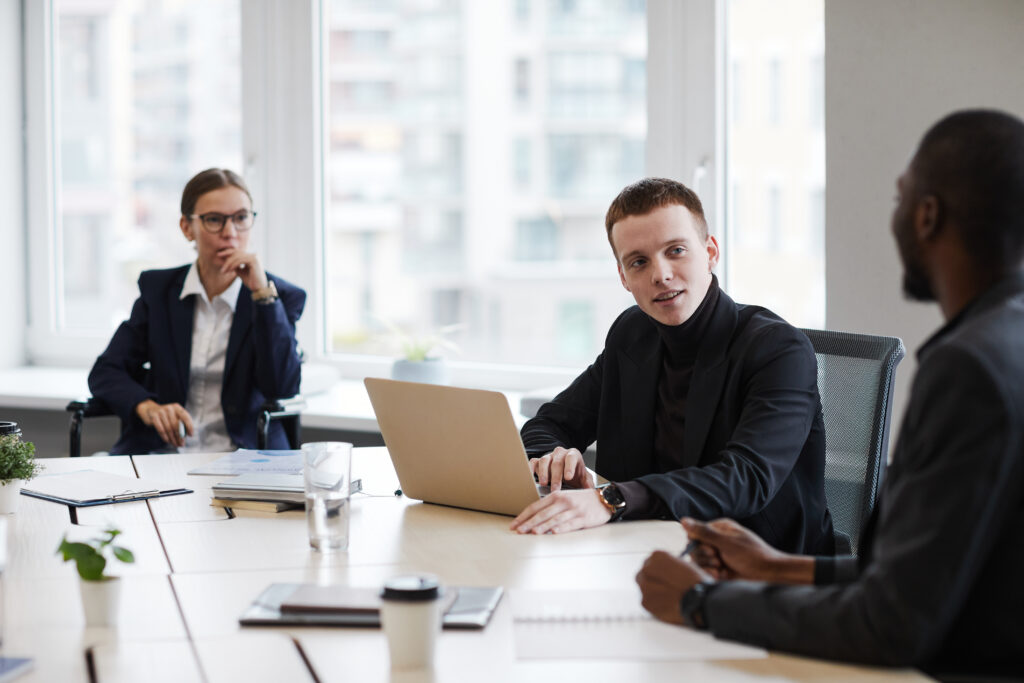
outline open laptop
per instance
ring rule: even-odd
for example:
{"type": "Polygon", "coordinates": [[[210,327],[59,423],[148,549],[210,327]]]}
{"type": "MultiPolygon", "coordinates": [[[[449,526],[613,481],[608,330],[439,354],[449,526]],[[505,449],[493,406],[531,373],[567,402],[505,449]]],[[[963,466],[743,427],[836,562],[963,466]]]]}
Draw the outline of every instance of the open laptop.
{"type": "Polygon", "coordinates": [[[404,495],[427,502],[515,516],[542,495],[535,482],[506,397],[497,392],[366,377],[364,382],[404,495]]]}

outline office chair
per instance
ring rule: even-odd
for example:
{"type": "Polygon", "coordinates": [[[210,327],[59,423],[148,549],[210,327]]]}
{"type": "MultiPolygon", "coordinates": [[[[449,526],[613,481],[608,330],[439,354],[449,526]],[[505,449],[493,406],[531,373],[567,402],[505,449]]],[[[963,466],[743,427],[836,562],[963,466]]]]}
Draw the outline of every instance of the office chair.
{"type": "MultiPolygon", "coordinates": [[[[301,445],[301,430],[300,417],[304,402],[300,395],[286,399],[265,401],[257,418],[257,449],[266,449],[270,426],[273,421],[281,421],[290,449],[299,449],[301,445]]],[[[72,401],[66,406],[66,410],[71,414],[69,428],[69,457],[81,457],[81,439],[83,424],[85,418],[114,415],[113,410],[101,400],[92,397],[84,400],[72,401]]]]}
{"type": "Polygon", "coordinates": [[[818,366],[818,385],[822,406],[826,439],[825,492],[837,534],[837,552],[857,552],[861,531],[874,506],[887,459],[895,369],[906,353],[900,338],[818,330],[804,329],[816,353],[818,366]],[[850,549],[842,548],[843,535],[849,537],[850,549]]]}

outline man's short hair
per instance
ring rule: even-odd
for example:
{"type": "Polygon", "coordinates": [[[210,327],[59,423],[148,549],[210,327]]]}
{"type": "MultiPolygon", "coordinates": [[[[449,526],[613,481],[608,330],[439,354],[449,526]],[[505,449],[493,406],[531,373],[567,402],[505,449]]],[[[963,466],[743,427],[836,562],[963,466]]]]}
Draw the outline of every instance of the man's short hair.
{"type": "Polygon", "coordinates": [[[1024,122],[1012,115],[994,110],[964,110],[952,114],[939,121],[925,134],[911,163],[912,175],[917,196],[932,195],[938,198],[942,210],[959,229],[963,246],[977,265],[1002,270],[1019,268],[1024,257],[1024,122]]]}
{"type": "Polygon", "coordinates": [[[607,212],[605,221],[608,240],[615,253],[615,248],[612,239],[612,229],[614,224],[630,216],[639,216],[648,214],[656,209],[675,204],[683,206],[690,211],[697,220],[698,231],[702,240],[706,240],[708,236],[708,229],[701,202],[696,193],[681,183],[670,179],[660,178],[644,178],[624,188],[612,202],[607,212]]]}

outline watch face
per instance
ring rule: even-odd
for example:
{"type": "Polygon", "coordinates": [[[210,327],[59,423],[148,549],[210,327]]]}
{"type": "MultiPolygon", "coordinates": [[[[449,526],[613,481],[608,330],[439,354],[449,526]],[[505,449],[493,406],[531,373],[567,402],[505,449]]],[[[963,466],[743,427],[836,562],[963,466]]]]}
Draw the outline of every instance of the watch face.
{"type": "Polygon", "coordinates": [[[611,506],[618,507],[624,505],[625,501],[618,487],[613,484],[601,489],[601,495],[611,506]]]}

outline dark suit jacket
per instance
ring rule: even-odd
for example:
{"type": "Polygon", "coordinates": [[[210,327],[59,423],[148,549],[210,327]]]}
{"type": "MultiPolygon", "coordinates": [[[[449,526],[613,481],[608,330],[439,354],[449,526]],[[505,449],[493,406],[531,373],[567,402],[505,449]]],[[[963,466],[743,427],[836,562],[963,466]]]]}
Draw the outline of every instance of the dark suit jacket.
{"type": "MultiPolygon", "coordinates": [[[[153,428],[146,426],[135,414],[135,406],[148,398],[160,403],[178,402],[184,407],[188,394],[194,306],[194,297],[179,298],[189,266],[143,272],[139,279],[140,297],[135,301],[130,318],[119,326],[106,350],[99,356],[88,378],[91,394],[106,403],[122,419],[122,433],[111,454],[162,452],[168,448],[153,428]]],[[[254,304],[249,289],[242,285],[229,335],[221,397],[228,435],[239,447],[256,448],[256,416],[264,400],[291,397],[299,392],[300,366],[294,327],[304,308],[306,293],[283,279],[267,274],[277,287],[280,299],[272,304],[254,304]]],[[[288,448],[286,437],[280,424],[271,424],[267,447],[288,448]]]]}
{"type": "Polygon", "coordinates": [[[924,345],[918,353],[919,366],[901,431],[876,510],[863,536],[861,558],[817,559],[817,580],[832,579],[836,584],[823,587],[786,587],[747,582],[722,583],[709,595],[705,613],[715,635],[797,653],[872,664],[916,665],[941,676],[964,671],[972,681],[987,673],[1024,675],[1024,330],[1024,276],[1017,275],[988,290],[924,345]]]}
{"type": "Polygon", "coordinates": [[[585,449],[597,439],[596,472],[613,481],[637,480],[646,485],[676,519],[687,515],[704,520],[732,516],[778,549],[832,555],[835,543],[823,485],[825,443],[814,351],[805,335],[763,307],[738,305],[722,291],[700,346],[686,402],[685,441],[680,446],[684,468],[664,473],[657,472],[654,451],[655,404],[663,354],[661,338],[654,322],[636,306],[626,310],[610,327],[603,353],[578,378],[521,429],[528,454],[539,456],[558,446],[585,449]]]}

